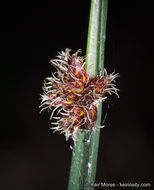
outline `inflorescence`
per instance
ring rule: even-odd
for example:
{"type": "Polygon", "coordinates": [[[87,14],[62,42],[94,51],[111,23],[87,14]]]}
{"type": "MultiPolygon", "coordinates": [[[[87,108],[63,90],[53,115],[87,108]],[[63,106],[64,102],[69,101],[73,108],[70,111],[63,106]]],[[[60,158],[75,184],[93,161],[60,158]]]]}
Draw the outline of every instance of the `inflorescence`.
{"type": "Polygon", "coordinates": [[[82,52],[79,49],[75,54],[70,55],[70,49],[66,49],[65,52],[60,52],[56,59],[50,60],[50,63],[56,68],[56,72],[51,74],[53,75],[45,79],[43,86],[43,93],[41,96],[41,106],[40,104],[41,112],[46,109],[51,112],[50,119],[55,122],[50,123],[55,126],[50,128],[56,131],[60,131],[65,134],[67,140],[71,136],[74,138],[77,131],[81,129],[90,130],[95,126],[97,117],[97,113],[98,105],[100,101],[105,101],[106,97],[106,93],[110,94],[114,93],[118,96],[116,85],[113,82],[115,78],[120,75],[112,73],[108,75],[105,69],[103,76],[97,77],[91,79],[85,68],[85,57],[77,55],[82,52]]]}

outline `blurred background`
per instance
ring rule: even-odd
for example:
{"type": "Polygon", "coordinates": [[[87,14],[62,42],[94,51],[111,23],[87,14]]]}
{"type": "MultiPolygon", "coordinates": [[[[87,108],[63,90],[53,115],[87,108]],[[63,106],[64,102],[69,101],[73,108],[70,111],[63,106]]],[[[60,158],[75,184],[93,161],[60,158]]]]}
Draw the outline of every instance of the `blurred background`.
{"type": "MultiPolygon", "coordinates": [[[[42,83],[44,78],[50,75],[52,69],[48,62],[57,55],[57,51],[65,50],[65,48],[71,48],[73,52],[81,48],[84,56],[86,51],[86,47],[90,2],[89,0],[84,0],[74,1],[68,0],[66,1],[38,1],[35,3],[24,1],[11,3],[7,2],[2,5],[1,20],[2,53],[1,66],[1,114],[0,137],[0,189],[5,190],[36,190],[67,189],[72,150],[70,148],[72,141],[70,140],[66,142],[64,136],[59,134],[58,132],[53,134],[50,129],[50,115],[46,112],[39,114],[40,95],[42,92],[42,83]]],[[[120,89],[120,99],[112,98],[105,104],[103,112],[108,114],[104,122],[105,126],[101,132],[97,173],[96,182],[128,182],[149,183],[153,183],[153,149],[152,145],[154,136],[153,131],[153,72],[154,68],[153,37],[153,23],[152,4],[135,0],[134,2],[120,0],[114,1],[109,0],[106,41],[105,58],[105,67],[109,73],[115,71],[120,73],[120,77],[117,81],[117,85],[120,89]]]]}

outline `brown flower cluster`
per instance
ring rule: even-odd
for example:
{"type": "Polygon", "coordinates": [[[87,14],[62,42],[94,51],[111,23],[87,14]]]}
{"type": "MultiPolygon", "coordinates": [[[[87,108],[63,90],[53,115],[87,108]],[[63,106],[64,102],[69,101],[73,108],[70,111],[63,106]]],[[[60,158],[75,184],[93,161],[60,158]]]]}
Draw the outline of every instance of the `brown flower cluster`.
{"type": "Polygon", "coordinates": [[[65,52],[60,52],[56,59],[50,60],[50,63],[55,66],[57,71],[54,74],[53,72],[51,77],[46,77],[43,87],[43,93],[41,96],[41,112],[46,109],[49,111],[51,110],[51,115],[50,119],[57,121],[52,123],[52,125],[57,125],[53,127],[50,127],[56,131],[61,131],[61,133],[64,133],[67,139],[71,136],[75,137],[76,132],[80,129],[84,129],[91,130],[95,125],[97,117],[97,113],[98,105],[99,101],[103,101],[107,98],[106,93],[112,94],[113,93],[118,96],[117,92],[118,90],[113,82],[113,80],[119,75],[113,73],[108,75],[105,69],[104,71],[104,75],[100,77],[90,78],[85,68],[85,58],[77,55],[82,52],[79,49],[75,54],[70,55],[70,49],[66,49],[65,52]]]}

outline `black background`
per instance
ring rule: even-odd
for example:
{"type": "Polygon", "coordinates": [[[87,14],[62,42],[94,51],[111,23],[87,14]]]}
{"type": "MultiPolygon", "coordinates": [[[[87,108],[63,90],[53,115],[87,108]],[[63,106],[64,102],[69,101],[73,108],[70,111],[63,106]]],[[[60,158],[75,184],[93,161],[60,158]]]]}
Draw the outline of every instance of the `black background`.
{"type": "MultiPolygon", "coordinates": [[[[74,53],[80,47],[85,55],[86,46],[90,1],[86,0],[73,1],[69,0],[66,1],[56,1],[52,2],[38,1],[35,3],[25,1],[17,2],[7,2],[1,6],[1,37],[3,41],[1,51],[3,59],[1,57],[1,110],[0,141],[0,189],[25,190],[36,190],[67,189],[67,185],[71,158],[71,140],[66,142],[64,136],[57,133],[53,134],[50,128],[49,114],[46,112],[40,115],[39,111],[40,97],[42,82],[45,77],[50,76],[51,68],[48,61],[56,56],[58,51],[65,50],[65,48],[71,48],[74,53]]],[[[153,23],[152,4],[144,1],[113,1],[109,1],[106,41],[105,66],[109,73],[115,70],[120,73],[120,77],[117,81],[117,84],[120,89],[120,99],[113,99],[111,100],[104,128],[101,133],[99,155],[96,182],[125,182],[152,183],[153,179],[152,168],[153,170],[153,154],[152,150],[153,134],[153,116],[152,112],[153,108],[153,73],[154,69],[153,54],[153,23]]]]}

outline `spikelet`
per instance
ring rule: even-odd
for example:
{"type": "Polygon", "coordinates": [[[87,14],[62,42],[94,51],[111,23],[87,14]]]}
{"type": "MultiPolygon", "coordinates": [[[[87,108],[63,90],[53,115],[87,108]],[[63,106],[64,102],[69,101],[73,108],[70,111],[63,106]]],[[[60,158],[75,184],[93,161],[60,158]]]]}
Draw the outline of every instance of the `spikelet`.
{"type": "Polygon", "coordinates": [[[50,60],[51,64],[56,67],[57,71],[54,73],[52,73],[52,76],[46,78],[43,85],[43,93],[41,96],[41,106],[40,104],[41,111],[46,110],[51,111],[50,119],[57,119],[57,121],[52,123],[52,125],[57,125],[54,127],[50,127],[56,131],[60,131],[65,134],[67,140],[71,135],[74,139],[77,131],[81,129],[90,130],[94,127],[97,119],[97,112],[99,101],[105,101],[107,92],[109,95],[114,94],[118,95],[118,90],[113,82],[115,78],[120,75],[112,73],[108,75],[105,69],[103,76],[90,79],[89,75],[85,68],[85,57],[77,55],[82,52],[79,49],[75,54],[70,55],[70,49],[66,49],[65,52],[60,52],[56,59],[50,60]],[[55,111],[57,115],[60,115],[60,117],[54,117],[55,111]]]}

